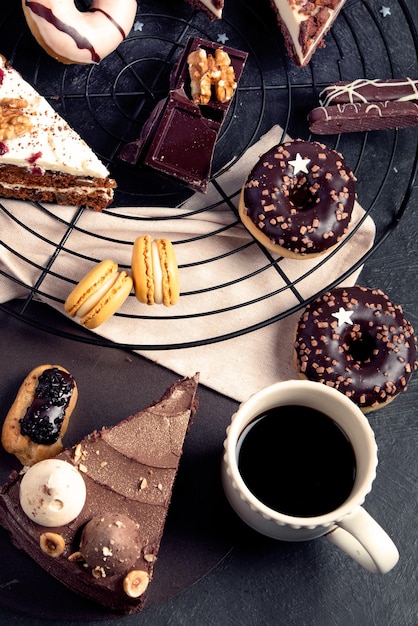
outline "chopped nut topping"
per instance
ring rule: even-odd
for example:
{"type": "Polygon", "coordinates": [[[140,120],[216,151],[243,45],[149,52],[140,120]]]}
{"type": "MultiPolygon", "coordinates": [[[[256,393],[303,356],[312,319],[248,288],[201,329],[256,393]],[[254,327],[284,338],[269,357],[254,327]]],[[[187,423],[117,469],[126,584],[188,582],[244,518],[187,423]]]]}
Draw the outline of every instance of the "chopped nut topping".
{"type": "Polygon", "coordinates": [[[0,141],[8,140],[23,136],[25,134],[31,130],[32,126],[29,115],[25,114],[24,110],[28,105],[27,99],[19,98],[2,98],[0,101],[0,141]]]}
{"type": "Polygon", "coordinates": [[[106,577],[106,573],[103,567],[99,566],[96,566],[92,571],[92,576],[97,579],[106,577]]]}
{"type": "Polygon", "coordinates": [[[225,51],[220,48],[215,50],[215,56],[207,54],[205,50],[200,48],[189,54],[188,59],[192,99],[197,104],[208,104],[212,97],[212,88],[213,88],[215,99],[219,102],[224,103],[230,101],[237,86],[235,79],[235,73],[229,56],[225,51]]]}
{"type": "Polygon", "coordinates": [[[81,460],[82,454],[82,448],[80,443],[75,447],[73,457],[75,463],[77,463],[81,460]]]}

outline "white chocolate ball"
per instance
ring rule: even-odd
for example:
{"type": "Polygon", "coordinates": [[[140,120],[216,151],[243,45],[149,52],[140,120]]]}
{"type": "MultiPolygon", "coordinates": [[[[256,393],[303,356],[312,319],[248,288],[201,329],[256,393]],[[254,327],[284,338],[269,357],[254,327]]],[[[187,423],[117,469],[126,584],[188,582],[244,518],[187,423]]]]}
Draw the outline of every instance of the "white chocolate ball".
{"type": "Polygon", "coordinates": [[[66,461],[55,459],[46,459],[35,464],[28,469],[21,480],[20,489],[20,502],[23,510],[28,517],[37,524],[48,527],[62,526],[67,524],[76,518],[83,508],[86,497],[86,487],[83,477],[75,467],[66,461]]]}

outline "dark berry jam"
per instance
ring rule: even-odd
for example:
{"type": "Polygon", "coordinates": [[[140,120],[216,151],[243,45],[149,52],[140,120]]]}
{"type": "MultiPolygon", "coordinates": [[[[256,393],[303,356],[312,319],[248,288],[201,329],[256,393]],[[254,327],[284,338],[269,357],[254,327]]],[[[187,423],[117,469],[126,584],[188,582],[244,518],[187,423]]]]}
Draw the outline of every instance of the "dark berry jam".
{"type": "Polygon", "coordinates": [[[30,164],[34,164],[38,159],[42,157],[42,153],[43,152],[39,151],[35,153],[33,153],[29,158],[28,156],[27,160],[30,164]]]}
{"type": "Polygon", "coordinates": [[[30,173],[34,176],[42,176],[44,172],[42,168],[38,166],[34,166],[30,168],[30,173]]]}
{"type": "Polygon", "coordinates": [[[32,403],[28,408],[24,417],[20,420],[21,428],[21,433],[30,437],[33,442],[39,444],[50,444],[55,443],[58,439],[67,408],[74,388],[74,380],[71,375],[56,368],[51,368],[44,371],[39,377],[34,399],[32,403]]]}
{"type": "Polygon", "coordinates": [[[9,150],[8,146],[3,142],[0,142],[0,156],[1,156],[7,153],[9,150]]]}

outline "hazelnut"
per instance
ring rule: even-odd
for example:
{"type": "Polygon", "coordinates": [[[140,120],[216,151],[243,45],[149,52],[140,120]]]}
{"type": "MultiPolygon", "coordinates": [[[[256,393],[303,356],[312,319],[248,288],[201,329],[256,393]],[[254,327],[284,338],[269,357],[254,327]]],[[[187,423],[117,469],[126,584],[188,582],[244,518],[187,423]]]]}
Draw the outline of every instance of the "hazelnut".
{"type": "Polygon", "coordinates": [[[65,542],[63,537],[59,534],[51,532],[45,532],[40,535],[40,546],[42,551],[46,554],[55,558],[61,556],[65,549],[65,542]]]}
{"type": "Polygon", "coordinates": [[[73,553],[68,556],[68,561],[73,562],[84,562],[84,558],[81,552],[78,551],[73,553]]]}
{"type": "Polygon", "coordinates": [[[149,578],[148,573],[142,570],[131,570],[125,577],[123,583],[123,588],[126,594],[130,597],[135,598],[140,597],[144,593],[148,586],[149,582],[149,578]]]}
{"type": "Polygon", "coordinates": [[[157,558],[154,554],[150,553],[146,553],[148,554],[144,554],[144,560],[149,563],[154,563],[157,559],[157,558]]]}

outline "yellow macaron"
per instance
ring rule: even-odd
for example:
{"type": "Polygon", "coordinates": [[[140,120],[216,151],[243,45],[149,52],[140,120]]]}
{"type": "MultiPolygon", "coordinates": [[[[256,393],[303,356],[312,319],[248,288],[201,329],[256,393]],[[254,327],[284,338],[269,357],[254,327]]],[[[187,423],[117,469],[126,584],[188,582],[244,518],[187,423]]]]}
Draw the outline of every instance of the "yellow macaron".
{"type": "Polygon", "coordinates": [[[169,306],[176,304],[179,298],[179,280],[178,267],[173,245],[168,239],[158,239],[152,240],[150,235],[145,235],[137,238],[134,243],[132,257],[132,275],[136,297],[141,302],[149,305],[162,304],[169,306]]]}
{"type": "Polygon", "coordinates": [[[118,264],[108,259],[101,262],[91,270],[76,286],[66,299],[64,307],[70,317],[79,317],[82,325],[89,329],[94,329],[111,317],[121,306],[132,291],[133,283],[131,276],[125,271],[118,272],[118,264]]]}

